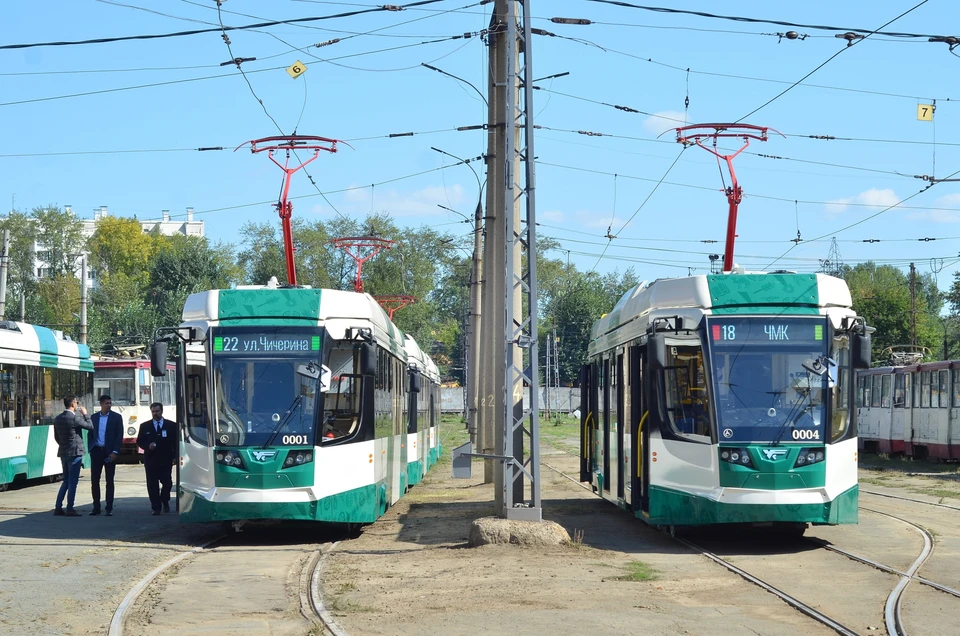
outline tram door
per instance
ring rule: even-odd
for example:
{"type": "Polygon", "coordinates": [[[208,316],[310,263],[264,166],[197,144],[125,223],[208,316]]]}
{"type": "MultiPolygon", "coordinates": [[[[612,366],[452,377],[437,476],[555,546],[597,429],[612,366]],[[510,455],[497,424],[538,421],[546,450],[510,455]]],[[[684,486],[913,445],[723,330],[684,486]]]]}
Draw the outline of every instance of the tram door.
{"type": "Polygon", "coordinates": [[[610,492],[610,437],[611,427],[610,406],[611,361],[608,359],[604,359],[602,365],[601,384],[602,424],[602,447],[601,451],[602,459],[603,491],[610,492]]]}
{"type": "Polygon", "coordinates": [[[598,425],[598,364],[592,364],[582,365],[580,375],[581,401],[581,417],[580,482],[592,482],[594,471],[597,467],[597,460],[596,445],[598,425]]]}
{"type": "Polygon", "coordinates": [[[625,494],[624,489],[624,460],[626,456],[625,443],[625,431],[628,421],[627,415],[625,411],[625,396],[626,388],[624,384],[624,357],[622,353],[616,356],[615,385],[616,408],[614,422],[616,429],[617,449],[614,454],[617,466],[616,472],[617,476],[617,497],[622,500],[625,494]]]}
{"type": "Polygon", "coordinates": [[[630,380],[628,384],[630,409],[629,422],[633,444],[630,465],[630,474],[632,498],[631,502],[633,510],[648,510],[648,484],[649,468],[646,457],[649,446],[649,430],[643,417],[647,412],[648,404],[644,390],[644,379],[645,347],[633,345],[629,349],[628,359],[630,380]]]}

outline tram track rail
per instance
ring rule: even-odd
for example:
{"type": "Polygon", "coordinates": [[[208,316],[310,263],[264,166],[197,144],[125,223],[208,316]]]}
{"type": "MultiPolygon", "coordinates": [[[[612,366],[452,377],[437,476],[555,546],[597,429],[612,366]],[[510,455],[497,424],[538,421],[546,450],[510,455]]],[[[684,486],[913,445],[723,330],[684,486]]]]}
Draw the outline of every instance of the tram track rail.
{"type": "MultiPolygon", "coordinates": [[[[835,619],[823,613],[793,596],[750,573],[730,563],[714,553],[686,539],[676,536],[670,531],[660,528],[661,532],[675,541],[737,575],[749,582],[774,595],[793,608],[812,619],[844,636],[859,636],[857,632],[847,627],[835,619]]],[[[541,460],[541,464],[546,467],[587,490],[592,490],[574,478],[548,463],[541,460]]]]}
{"type": "Polygon", "coordinates": [[[885,493],[860,489],[860,493],[881,497],[906,501],[919,504],[938,507],[956,511],[960,511],[960,506],[954,506],[937,502],[933,502],[927,501],[885,493]]]}
{"type": "MultiPolygon", "coordinates": [[[[330,543],[324,543],[310,557],[301,569],[299,590],[301,614],[310,621],[317,623],[324,629],[323,633],[335,636],[348,636],[347,632],[337,622],[325,604],[323,597],[321,583],[327,555],[340,544],[340,540],[330,543]]],[[[214,551],[232,535],[226,533],[217,536],[196,547],[183,551],[159,565],[145,575],[131,587],[115,611],[108,629],[108,636],[122,636],[126,633],[127,622],[133,614],[139,600],[151,585],[162,575],[189,558],[214,551]]]]}

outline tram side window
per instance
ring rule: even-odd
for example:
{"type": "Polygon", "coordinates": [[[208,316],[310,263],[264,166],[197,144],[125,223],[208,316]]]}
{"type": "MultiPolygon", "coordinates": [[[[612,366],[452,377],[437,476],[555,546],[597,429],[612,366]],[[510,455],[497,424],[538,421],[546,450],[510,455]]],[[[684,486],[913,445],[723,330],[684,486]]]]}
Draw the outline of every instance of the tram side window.
{"type": "Polygon", "coordinates": [[[12,365],[4,364],[0,366],[0,428],[15,427],[17,423],[15,416],[16,395],[14,377],[12,365]]]}
{"type": "Polygon", "coordinates": [[[949,405],[949,370],[941,370],[939,373],[939,395],[940,397],[939,408],[947,408],[949,405]]]}
{"type": "Polygon", "coordinates": [[[894,385],[893,408],[903,408],[905,405],[907,390],[905,383],[907,375],[902,374],[898,374],[894,376],[894,385]]]}
{"type": "Polygon", "coordinates": [[[861,378],[861,380],[863,383],[863,393],[862,406],[866,407],[870,407],[871,403],[871,399],[872,387],[873,376],[866,376],[861,378]]]}
{"type": "Polygon", "coordinates": [[[875,375],[872,378],[871,407],[881,407],[881,402],[882,390],[881,388],[883,376],[875,375]]]}
{"type": "Polygon", "coordinates": [[[861,408],[864,404],[864,377],[861,376],[857,378],[857,381],[856,406],[861,408]]]}
{"type": "Polygon", "coordinates": [[[664,370],[665,387],[665,403],[670,427],[674,433],[686,437],[709,437],[710,429],[702,351],[698,344],[689,346],[675,346],[667,347],[667,364],[664,370]]]}
{"type": "Polygon", "coordinates": [[[187,367],[186,386],[186,404],[187,408],[186,421],[188,432],[191,438],[202,444],[208,444],[209,413],[207,399],[205,374],[206,368],[200,365],[191,365],[187,367]]]}
{"type": "Polygon", "coordinates": [[[922,371],[920,374],[920,404],[921,408],[929,408],[931,400],[930,383],[930,371],[922,371]]]}
{"type": "Polygon", "coordinates": [[[890,408],[891,380],[891,375],[882,375],[881,402],[880,406],[883,408],[890,408]]]}
{"type": "Polygon", "coordinates": [[[940,395],[938,379],[938,374],[935,370],[930,372],[930,408],[939,408],[939,395],[940,395]]]}
{"type": "Polygon", "coordinates": [[[953,369],[953,407],[960,407],[960,369],[953,369]]]}

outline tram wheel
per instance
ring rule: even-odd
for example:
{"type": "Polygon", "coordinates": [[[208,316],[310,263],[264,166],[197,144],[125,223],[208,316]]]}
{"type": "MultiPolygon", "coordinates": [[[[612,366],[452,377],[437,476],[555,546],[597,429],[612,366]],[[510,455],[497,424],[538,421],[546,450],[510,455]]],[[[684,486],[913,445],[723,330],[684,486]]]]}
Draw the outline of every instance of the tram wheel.
{"type": "Polygon", "coordinates": [[[808,526],[806,523],[786,523],[779,527],[779,531],[782,536],[798,539],[802,538],[808,526]]]}
{"type": "Polygon", "coordinates": [[[62,477],[62,474],[55,474],[47,477],[48,482],[51,483],[55,483],[61,481],[62,477]]]}
{"type": "Polygon", "coordinates": [[[10,484],[8,483],[0,483],[0,492],[6,492],[9,488],[10,484]]]}

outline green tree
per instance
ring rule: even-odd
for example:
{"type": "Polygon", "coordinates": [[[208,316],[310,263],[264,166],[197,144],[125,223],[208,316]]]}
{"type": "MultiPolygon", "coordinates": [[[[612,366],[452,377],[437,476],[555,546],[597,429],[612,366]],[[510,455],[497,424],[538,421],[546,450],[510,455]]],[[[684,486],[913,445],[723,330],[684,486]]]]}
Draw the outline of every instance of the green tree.
{"type": "Polygon", "coordinates": [[[11,211],[8,216],[0,219],[0,230],[8,230],[10,235],[10,247],[8,265],[7,296],[5,318],[19,317],[19,302],[21,298],[35,297],[36,274],[34,256],[34,246],[36,239],[36,225],[27,214],[17,211],[11,211]]]}
{"type": "Polygon", "coordinates": [[[175,235],[170,237],[162,237],[160,247],[149,263],[150,280],[157,281],[147,296],[147,303],[157,313],[160,325],[169,326],[179,324],[186,299],[190,294],[205,290],[226,288],[241,278],[242,274],[233,259],[233,246],[219,243],[212,246],[206,237],[175,235]]]}
{"type": "Polygon", "coordinates": [[[97,220],[95,231],[87,243],[91,257],[91,265],[98,270],[101,279],[121,273],[127,277],[145,274],[147,265],[157,248],[159,242],[156,237],[144,232],[139,221],[135,219],[107,216],[97,220]]]}
{"type": "Polygon", "coordinates": [[[54,206],[33,208],[31,216],[35,224],[35,237],[39,250],[43,252],[39,258],[47,264],[47,277],[56,278],[68,275],[74,276],[78,268],[78,259],[86,250],[86,241],[82,232],[83,224],[73,213],[54,206]]]}
{"type": "MultiPolygon", "coordinates": [[[[912,309],[909,277],[897,268],[889,265],[877,265],[873,261],[859,264],[847,270],[844,277],[850,289],[854,309],[867,320],[867,324],[876,328],[873,338],[874,361],[883,362],[882,350],[892,346],[911,344],[911,323],[912,309]]],[[[941,338],[937,336],[941,329],[937,316],[940,308],[941,298],[931,276],[918,276],[915,287],[916,307],[917,345],[929,348],[935,357],[939,357],[941,338]]]]}

